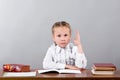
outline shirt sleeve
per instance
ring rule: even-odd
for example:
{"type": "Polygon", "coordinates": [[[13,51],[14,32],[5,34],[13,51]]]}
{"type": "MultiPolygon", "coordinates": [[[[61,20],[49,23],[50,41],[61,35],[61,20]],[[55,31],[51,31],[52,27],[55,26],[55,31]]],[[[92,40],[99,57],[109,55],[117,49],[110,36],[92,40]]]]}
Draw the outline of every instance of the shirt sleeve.
{"type": "Polygon", "coordinates": [[[43,61],[43,68],[46,69],[64,69],[65,68],[65,64],[59,63],[54,62],[53,58],[55,57],[53,56],[55,52],[54,52],[53,48],[49,48],[43,61]]]}
{"type": "Polygon", "coordinates": [[[75,65],[80,68],[85,68],[87,65],[87,60],[84,53],[78,53],[77,47],[75,46],[74,50],[76,54],[76,56],[75,65]]]}

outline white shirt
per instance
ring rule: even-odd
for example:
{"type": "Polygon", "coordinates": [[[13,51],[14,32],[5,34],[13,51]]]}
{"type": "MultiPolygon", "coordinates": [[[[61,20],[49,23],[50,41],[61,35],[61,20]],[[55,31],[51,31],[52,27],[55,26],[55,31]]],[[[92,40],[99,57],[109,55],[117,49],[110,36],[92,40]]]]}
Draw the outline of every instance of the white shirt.
{"type": "Polygon", "coordinates": [[[85,56],[84,53],[78,53],[77,46],[75,46],[71,43],[70,43],[64,48],[62,48],[57,45],[54,44],[50,46],[43,61],[43,68],[46,69],[53,69],[51,68],[58,69],[65,69],[65,67],[68,63],[68,65],[72,65],[76,66],[80,68],[85,68],[87,64],[87,61],[85,56]]]}

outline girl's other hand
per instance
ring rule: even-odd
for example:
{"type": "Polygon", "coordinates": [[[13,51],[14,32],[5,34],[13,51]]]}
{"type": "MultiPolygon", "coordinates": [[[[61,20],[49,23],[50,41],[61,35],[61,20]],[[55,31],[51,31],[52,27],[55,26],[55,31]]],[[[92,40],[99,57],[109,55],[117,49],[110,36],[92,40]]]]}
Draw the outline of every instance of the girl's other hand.
{"type": "Polygon", "coordinates": [[[64,67],[67,69],[78,70],[79,68],[77,66],[67,65],[64,67]]]}

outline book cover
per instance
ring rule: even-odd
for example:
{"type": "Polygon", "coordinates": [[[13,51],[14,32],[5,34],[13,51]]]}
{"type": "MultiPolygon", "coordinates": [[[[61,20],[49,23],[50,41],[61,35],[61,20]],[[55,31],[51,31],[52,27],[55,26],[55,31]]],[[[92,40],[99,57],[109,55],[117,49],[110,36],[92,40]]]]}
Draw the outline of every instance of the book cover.
{"type": "Polygon", "coordinates": [[[117,68],[105,67],[98,67],[92,66],[92,69],[99,71],[115,71],[116,69],[117,68]]]}
{"type": "Polygon", "coordinates": [[[29,72],[30,70],[30,65],[17,64],[3,64],[3,71],[8,72],[29,72]]]}
{"type": "Polygon", "coordinates": [[[115,65],[112,63],[94,63],[94,66],[97,67],[110,67],[115,68],[115,65]]]}
{"type": "Polygon", "coordinates": [[[94,70],[102,70],[111,71],[115,71],[116,70],[116,66],[114,64],[110,63],[94,63],[92,67],[94,70]]]}
{"type": "Polygon", "coordinates": [[[80,70],[76,70],[64,69],[59,70],[57,69],[49,69],[45,70],[38,70],[38,73],[42,74],[43,73],[81,73],[81,71],[80,70]]]}

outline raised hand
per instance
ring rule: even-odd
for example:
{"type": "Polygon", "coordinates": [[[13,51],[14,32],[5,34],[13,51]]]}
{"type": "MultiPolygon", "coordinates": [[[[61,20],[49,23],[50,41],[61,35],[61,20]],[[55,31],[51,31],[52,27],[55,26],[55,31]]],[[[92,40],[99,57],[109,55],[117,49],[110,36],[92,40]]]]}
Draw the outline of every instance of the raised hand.
{"type": "Polygon", "coordinates": [[[79,53],[83,53],[82,45],[81,44],[79,31],[76,31],[76,34],[74,40],[74,44],[78,47],[78,51],[79,53]]]}
{"type": "Polygon", "coordinates": [[[74,40],[74,44],[77,46],[81,44],[80,41],[80,35],[78,30],[77,29],[74,40]]]}

